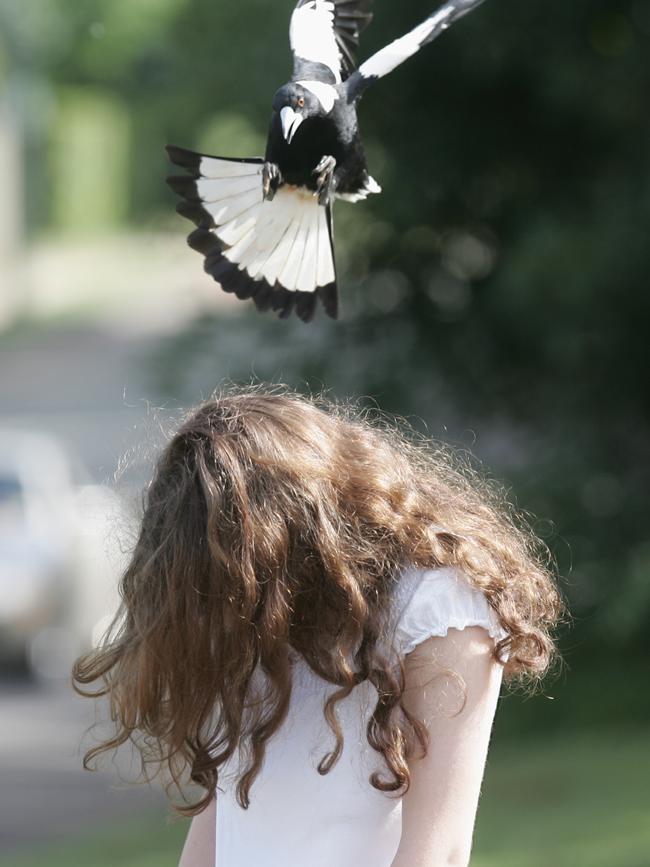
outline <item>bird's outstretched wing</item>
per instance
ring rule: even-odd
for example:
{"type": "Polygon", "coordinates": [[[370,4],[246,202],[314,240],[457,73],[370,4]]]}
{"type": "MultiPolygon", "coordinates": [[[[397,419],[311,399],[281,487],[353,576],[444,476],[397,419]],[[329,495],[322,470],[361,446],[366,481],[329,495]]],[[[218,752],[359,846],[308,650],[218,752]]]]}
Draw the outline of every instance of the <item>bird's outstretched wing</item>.
{"type": "Polygon", "coordinates": [[[185,169],[187,175],[168,177],[168,184],[182,199],[177,208],[178,212],[192,221],[197,227],[188,237],[188,244],[205,256],[204,268],[221,286],[224,291],[233,293],[240,299],[252,298],[259,310],[273,310],[284,319],[294,311],[304,321],[312,320],[319,297],[327,314],[336,319],[338,303],[330,208],[322,207],[311,193],[290,187],[280,187],[272,201],[263,201],[263,159],[230,159],[208,156],[170,145],[166,152],[173,163],[185,169]]]}
{"type": "Polygon", "coordinates": [[[348,93],[351,98],[358,98],[372,82],[387,75],[399,65],[418,52],[420,48],[434,40],[458,20],[480,5],[485,0],[448,0],[437,11],[407,34],[391,43],[368,59],[350,77],[347,83],[348,93]]]}
{"type": "Polygon", "coordinates": [[[330,84],[336,84],[347,78],[357,67],[356,56],[360,35],[372,19],[371,8],[375,0],[299,0],[292,16],[290,30],[290,40],[294,58],[294,80],[318,80],[330,84]]]}

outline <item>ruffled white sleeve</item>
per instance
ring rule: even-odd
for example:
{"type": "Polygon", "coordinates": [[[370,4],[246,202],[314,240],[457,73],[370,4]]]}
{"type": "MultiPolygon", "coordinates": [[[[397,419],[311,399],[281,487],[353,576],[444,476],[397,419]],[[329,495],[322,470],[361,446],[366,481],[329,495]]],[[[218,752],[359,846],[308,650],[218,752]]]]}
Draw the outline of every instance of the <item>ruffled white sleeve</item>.
{"type": "Polygon", "coordinates": [[[484,593],[472,585],[460,570],[453,568],[424,569],[408,569],[401,575],[396,595],[395,628],[393,645],[400,655],[408,654],[420,643],[432,636],[446,636],[449,629],[463,629],[470,626],[484,627],[494,640],[500,640],[508,635],[500,624],[497,614],[490,606],[484,593]]]}

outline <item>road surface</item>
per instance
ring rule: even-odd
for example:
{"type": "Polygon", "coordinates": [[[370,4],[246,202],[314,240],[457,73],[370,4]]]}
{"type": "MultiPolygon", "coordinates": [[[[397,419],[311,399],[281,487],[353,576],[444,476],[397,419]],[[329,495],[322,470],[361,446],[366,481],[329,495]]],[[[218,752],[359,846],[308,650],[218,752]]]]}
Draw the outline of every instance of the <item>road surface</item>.
{"type": "Polygon", "coordinates": [[[94,719],[92,701],[78,697],[64,684],[50,684],[46,687],[31,685],[25,682],[0,682],[0,849],[4,852],[29,848],[36,843],[64,839],[141,812],[157,813],[163,821],[166,807],[161,787],[126,786],[119,778],[129,773],[129,761],[125,755],[113,765],[105,760],[103,770],[94,773],[83,771],[81,761],[84,732],[94,719]]]}

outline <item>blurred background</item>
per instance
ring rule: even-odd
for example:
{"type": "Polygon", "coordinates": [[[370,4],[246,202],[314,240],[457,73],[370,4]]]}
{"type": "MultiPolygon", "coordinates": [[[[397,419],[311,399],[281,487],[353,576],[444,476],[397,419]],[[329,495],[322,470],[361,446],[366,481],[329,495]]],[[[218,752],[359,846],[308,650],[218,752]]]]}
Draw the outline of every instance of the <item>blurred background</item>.
{"type": "MultiPolygon", "coordinates": [[[[139,489],[148,476],[153,451],[179,411],[205,397],[223,381],[269,380],[371,401],[436,437],[475,454],[489,472],[504,481],[556,557],[574,624],[562,637],[565,670],[536,697],[507,695],[499,712],[479,815],[474,862],[479,867],[647,867],[650,863],[650,609],[648,320],[650,308],[650,6],[646,0],[580,0],[559,4],[492,0],[366,95],[361,112],[371,170],[385,192],[368,203],[336,207],[337,250],[343,297],[342,321],[279,322],[221,293],[184,240],[190,225],[175,215],[163,147],[167,142],[226,156],[262,155],[273,90],[290,74],[287,31],[292,2],[191,0],[0,0],[0,661],[0,866],[176,865],[186,824],[168,822],[160,789],[120,784],[133,770],[128,756],[91,775],[79,769],[84,731],[96,716],[90,702],[73,697],[64,677],[71,658],[98,638],[116,604],[116,585],[132,536],[139,489]]],[[[361,45],[364,57],[431,13],[434,0],[376,1],[376,19],[361,45]]]]}

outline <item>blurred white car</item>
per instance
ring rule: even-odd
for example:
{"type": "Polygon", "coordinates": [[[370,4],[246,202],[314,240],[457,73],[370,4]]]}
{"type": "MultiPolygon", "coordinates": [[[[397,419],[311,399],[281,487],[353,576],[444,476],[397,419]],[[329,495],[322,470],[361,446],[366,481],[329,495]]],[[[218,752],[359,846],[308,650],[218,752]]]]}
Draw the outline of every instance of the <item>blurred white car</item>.
{"type": "Polygon", "coordinates": [[[116,494],[102,486],[75,486],[70,461],[63,447],[52,437],[33,431],[0,430],[0,664],[26,663],[36,674],[45,677],[66,677],[71,663],[78,652],[91,648],[117,607],[117,583],[123,558],[117,538],[121,527],[125,526],[124,511],[116,494]]]}
{"type": "Polygon", "coordinates": [[[32,639],[45,627],[60,618],[68,597],[68,580],[70,572],[70,539],[73,528],[73,489],[68,461],[62,449],[50,438],[33,432],[0,430],[0,652],[5,659],[15,660],[28,657],[32,639]]]}

